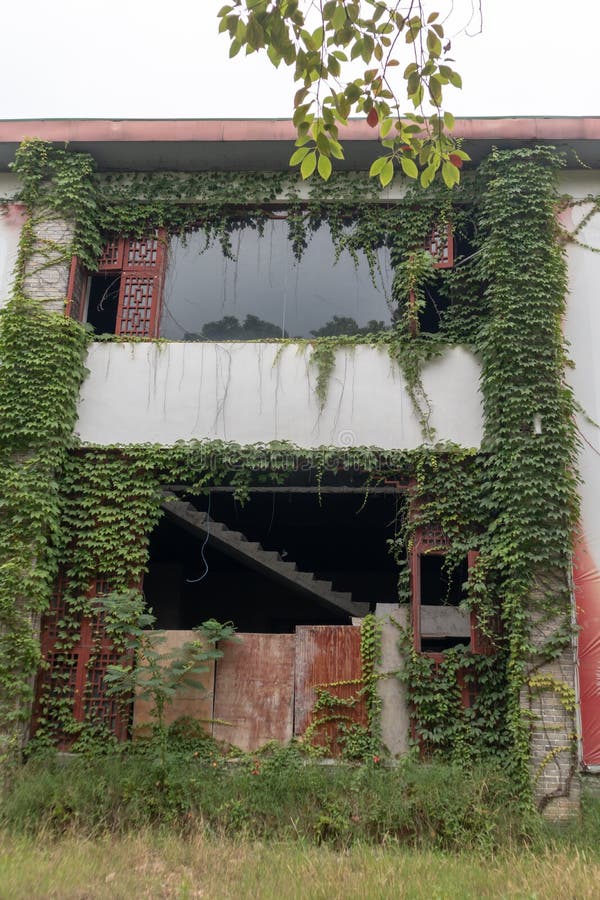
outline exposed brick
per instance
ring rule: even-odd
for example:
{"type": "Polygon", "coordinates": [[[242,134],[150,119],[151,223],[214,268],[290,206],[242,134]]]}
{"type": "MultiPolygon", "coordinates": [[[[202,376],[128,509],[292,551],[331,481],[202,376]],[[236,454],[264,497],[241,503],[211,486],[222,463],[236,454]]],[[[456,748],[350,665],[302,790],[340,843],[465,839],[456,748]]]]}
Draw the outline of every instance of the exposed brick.
{"type": "Polygon", "coordinates": [[[57,218],[46,219],[42,217],[34,224],[34,250],[27,263],[24,282],[24,293],[26,297],[45,301],[45,305],[49,312],[63,312],[68,287],[70,260],[66,251],[72,240],[74,228],[73,224],[57,218]]]}
{"type": "MultiPolygon", "coordinates": [[[[578,814],[580,807],[580,784],[576,774],[575,715],[563,701],[559,691],[549,686],[538,691],[523,690],[521,694],[521,707],[527,711],[531,730],[531,771],[535,787],[535,797],[545,816],[556,821],[569,819],[578,814]]],[[[530,661],[530,677],[563,685],[572,692],[575,687],[575,667],[574,648],[569,645],[558,658],[548,662],[543,662],[543,652],[530,661]]],[[[558,620],[550,620],[536,608],[536,600],[543,599],[543,594],[537,589],[532,592],[531,610],[532,626],[531,634],[533,645],[541,648],[561,624],[558,620]]],[[[555,578],[557,596],[565,592],[564,583],[560,578],[555,578]]]]}

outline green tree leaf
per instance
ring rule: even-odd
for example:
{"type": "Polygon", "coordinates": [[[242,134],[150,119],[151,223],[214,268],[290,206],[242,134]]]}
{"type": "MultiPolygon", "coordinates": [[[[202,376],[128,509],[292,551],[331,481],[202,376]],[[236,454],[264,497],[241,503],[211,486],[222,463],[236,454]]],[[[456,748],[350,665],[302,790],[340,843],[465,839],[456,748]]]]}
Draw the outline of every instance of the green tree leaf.
{"type": "Polygon", "coordinates": [[[331,160],[326,156],[320,153],[318,161],[318,172],[322,179],[326,181],[328,180],[332,172],[332,165],[331,160]]]}
{"type": "Polygon", "coordinates": [[[394,174],[394,168],[393,163],[391,159],[387,159],[379,175],[380,182],[382,187],[386,187],[393,180],[394,174]]]}
{"type": "Polygon", "coordinates": [[[290,159],[289,164],[291,166],[299,165],[305,157],[310,151],[310,148],[306,147],[302,147],[295,151],[290,159]]]}
{"type": "Polygon", "coordinates": [[[413,179],[418,178],[418,169],[414,161],[408,157],[402,156],[400,158],[400,162],[403,172],[409,177],[413,179]]]}
{"type": "Polygon", "coordinates": [[[313,174],[316,168],[317,163],[316,152],[315,150],[311,150],[304,158],[301,165],[301,177],[305,180],[313,174]]]}

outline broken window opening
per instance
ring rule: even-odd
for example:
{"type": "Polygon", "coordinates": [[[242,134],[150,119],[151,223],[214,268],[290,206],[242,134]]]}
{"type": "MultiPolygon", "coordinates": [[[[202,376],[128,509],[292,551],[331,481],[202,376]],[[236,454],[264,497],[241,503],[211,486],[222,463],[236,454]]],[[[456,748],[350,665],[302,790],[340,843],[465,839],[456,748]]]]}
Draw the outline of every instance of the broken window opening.
{"type": "MultiPolygon", "coordinates": [[[[463,293],[460,288],[461,280],[456,274],[476,254],[475,233],[473,224],[463,218],[458,227],[448,226],[441,240],[435,230],[427,246],[434,258],[435,275],[424,287],[424,304],[418,313],[418,328],[421,333],[434,334],[442,331],[452,313],[454,304],[462,302],[463,293]]],[[[481,295],[485,290],[482,285],[481,295]]]]}
{"type": "Polygon", "coordinates": [[[425,286],[424,291],[425,300],[424,304],[418,313],[419,332],[432,334],[440,332],[444,315],[450,305],[450,298],[446,292],[444,276],[440,274],[436,274],[436,276],[425,286]]]}
{"type": "Polygon", "coordinates": [[[466,593],[464,585],[468,577],[468,567],[466,558],[457,566],[449,570],[445,564],[447,556],[440,554],[428,553],[422,555],[420,561],[420,603],[431,606],[449,606],[458,607],[462,601],[466,599],[466,593]]]}
{"type": "Polygon", "coordinates": [[[315,491],[288,494],[255,493],[244,507],[237,503],[231,493],[211,492],[210,496],[195,496],[165,504],[165,515],[151,536],[149,571],[143,584],[146,597],[161,629],[189,629],[210,618],[233,621],[241,632],[293,633],[297,625],[347,625],[373,608],[377,602],[397,602],[397,568],[387,549],[387,539],[394,536],[398,497],[393,494],[376,495],[359,514],[365,494],[322,496],[322,507],[315,491]]]}
{"type": "Polygon", "coordinates": [[[474,563],[477,554],[471,554],[450,570],[446,564],[449,545],[447,538],[436,528],[421,528],[416,533],[411,552],[412,615],[415,649],[419,652],[434,655],[441,654],[452,647],[464,646],[478,653],[475,636],[476,625],[472,611],[461,608],[461,604],[466,598],[465,586],[470,568],[474,563]]]}
{"type": "Polygon", "coordinates": [[[85,321],[92,326],[95,334],[116,334],[117,314],[121,279],[120,274],[111,274],[109,275],[94,275],[89,277],[87,307],[85,321]]]}

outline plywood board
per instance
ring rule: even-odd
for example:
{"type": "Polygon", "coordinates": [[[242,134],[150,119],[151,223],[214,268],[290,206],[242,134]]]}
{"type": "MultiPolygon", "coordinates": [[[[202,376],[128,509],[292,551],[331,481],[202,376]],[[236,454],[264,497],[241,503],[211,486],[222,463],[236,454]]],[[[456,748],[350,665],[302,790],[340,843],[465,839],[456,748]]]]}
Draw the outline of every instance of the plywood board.
{"type": "Polygon", "coordinates": [[[272,740],[285,743],[292,739],[293,731],[293,715],[295,636],[291,634],[271,634],[244,633],[237,635],[239,642],[223,642],[224,657],[217,661],[215,682],[214,723],[213,734],[216,739],[226,741],[246,751],[253,751],[272,740]]]}
{"type": "MultiPolygon", "coordinates": [[[[360,628],[355,626],[299,626],[296,630],[296,651],[294,733],[298,736],[303,735],[313,720],[313,709],[317,698],[316,687],[324,688],[335,697],[345,699],[356,697],[361,688],[360,628]],[[341,682],[352,682],[348,684],[338,684],[341,682]]],[[[311,741],[316,744],[327,746],[332,754],[338,754],[340,750],[338,741],[339,721],[367,725],[367,716],[364,698],[360,697],[353,707],[340,706],[321,710],[316,713],[318,718],[328,718],[332,715],[342,716],[340,720],[324,722],[311,734],[311,741]]]]}
{"type": "MultiPolygon", "coordinates": [[[[174,699],[165,708],[165,724],[168,725],[184,715],[201,721],[209,734],[212,729],[215,666],[214,661],[206,662],[207,672],[193,677],[194,684],[182,684],[178,689],[174,699]]],[[[198,634],[190,630],[171,630],[173,631],[156,632],[156,649],[161,655],[165,654],[165,665],[167,664],[169,655],[181,649],[185,643],[198,640],[198,634]]],[[[134,701],[133,720],[133,736],[143,736],[149,734],[153,720],[151,715],[152,701],[138,696],[134,701]]]]}

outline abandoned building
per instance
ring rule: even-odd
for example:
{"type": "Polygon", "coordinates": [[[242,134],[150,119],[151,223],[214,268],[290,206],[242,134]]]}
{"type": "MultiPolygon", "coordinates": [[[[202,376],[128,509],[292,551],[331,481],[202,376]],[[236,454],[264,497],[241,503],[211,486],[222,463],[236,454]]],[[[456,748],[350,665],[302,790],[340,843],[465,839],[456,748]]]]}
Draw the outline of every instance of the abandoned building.
{"type": "Polygon", "coordinates": [[[125,709],[106,691],[105,670],[120,659],[96,600],[113,592],[141,589],[170,650],[180,647],[205,620],[233,621],[240,637],[208,671],[201,691],[182,688],[167,715],[200,718],[214,736],[247,750],[310,733],[336,753],[348,728],[373,728],[392,757],[418,745],[422,753],[511,753],[524,740],[537,800],[556,817],[577,805],[579,771],[600,772],[600,409],[594,349],[599,338],[600,226],[600,119],[459,120],[455,131],[470,159],[459,189],[420,191],[400,176],[383,192],[365,174],[377,153],[376,133],[363,122],[351,122],[343,139],[347,157],[328,185],[303,184],[288,170],[294,127],[283,121],[16,121],[3,123],[0,144],[0,303],[4,305],[0,346],[0,415],[4,535],[0,537],[3,647],[8,703],[26,724],[25,740],[37,733],[68,749],[90,722],[126,740],[150,720],[142,700],[125,709]],[[338,690],[320,735],[315,725],[316,689],[338,690]],[[14,650],[13,636],[32,633],[42,655],[14,650]],[[366,621],[378,647],[372,660],[361,622],[366,621]]]}

